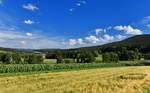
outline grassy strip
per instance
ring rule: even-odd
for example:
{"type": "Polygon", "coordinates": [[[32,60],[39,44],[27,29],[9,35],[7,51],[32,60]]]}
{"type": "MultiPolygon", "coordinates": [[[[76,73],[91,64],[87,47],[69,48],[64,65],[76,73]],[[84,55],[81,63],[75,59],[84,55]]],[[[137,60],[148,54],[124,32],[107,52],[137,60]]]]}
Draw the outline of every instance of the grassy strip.
{"type": "Polygon", "coordinates": [[[75,70],[79,70],[88,69],[97,68],[110,67],[114,67],[129,66],[139,66],[142,64],[136,63],[90,63],[88,64],[33,64],[17,65],[0,65],[0,73],[11,73],[24,72],[45,71],[60,71],[75,70]]]}

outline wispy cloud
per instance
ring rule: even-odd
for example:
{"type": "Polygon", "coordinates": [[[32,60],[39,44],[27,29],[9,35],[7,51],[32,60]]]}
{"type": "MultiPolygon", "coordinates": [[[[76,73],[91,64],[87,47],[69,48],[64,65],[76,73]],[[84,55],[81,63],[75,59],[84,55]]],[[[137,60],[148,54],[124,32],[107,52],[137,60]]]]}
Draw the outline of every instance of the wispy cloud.
{"type": "Polygon", "coordinates": [[[77,0],[72,8],[69,9],[70,12],[72,12],[77,9],[77,8],[82,6],[88,3],[87,2],[86,0],[77,0]]]}
{"type": "Polygon", "coordinates": [[[39,30],[31,30],[31,28],[29,32],[28,30],[25,31],[21,28],[16,25],[15,26],[11,25],[11,19],[10,21],[8,16],[6,21],[5,19],[4,21],[4,17],[3,20],[0,20],[0,47],[4,47],[17,48],[28,48],[32,49],[35,48],[33,49],[44,48],[64,48],[64,45],[60,42],[62,42],[63,38],[59,36],[53,36],[49,37],[43,34],[45,33],[42,31],[43,33],[41,34],[39,30]]]}
{"type": "Polygon", "coordinates": [[[11,30],[8,28],[7,30],[6,27],[4,31],[4,29],[0,29],[0,46],[3,47],[19,48],[31,48],[29,49],[34,48],[34,49],[43,48],[63,48],[63,44],[60,43],[63,42],[58,40],[63,40],[59,37],[50,37],[50,38],[41,34],[33,33],[25,32],[15,29],[16,30],[11,30]]]}
{"type": "Polygon", "coordinates": [[[39,9],[38,7],[30,3],[22,5],[23,8],[31,11],[35,11],[39,9]]]}
{"type": "Polygon", "coordinates": [[[147,24],[146,27],[150,28],[150,24],[147,24]]]}
{"type": "Polygon", "coordinates": [[[3,0],[0,0],[0,6],[3,2],[3,0]]]}

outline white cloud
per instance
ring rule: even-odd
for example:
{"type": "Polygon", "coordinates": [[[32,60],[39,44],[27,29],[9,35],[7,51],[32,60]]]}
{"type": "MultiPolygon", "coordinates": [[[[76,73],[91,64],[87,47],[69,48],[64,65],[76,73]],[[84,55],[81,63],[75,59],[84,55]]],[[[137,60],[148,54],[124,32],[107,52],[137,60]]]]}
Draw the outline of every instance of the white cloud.
{"type": "Polygon", "coordinates": [[[38,7],[30,3],[22,5],[23,8],[31,11],[34,11],[40,9],[38,7]]]}
{"type": "Polygon", "coordinates": [[[82,45],[85,44],[83,39],[81,38],[80,38],[77,40],[78,44],[82,45]]]}
{"type": "Polygon", "coordinates": [[[115,40],[114,39],[114,36],[111,36],[107,34],[106,33],[103,37],[104,40],[108,42],[111,41],[115,40]]]}
{"type": "Polygon", "coordinates": [[[86,40],[89,42],[93,43],[97,43],[99,40],[99,38],[95,37],[97,36],[91,35],[87,37],[85,37],[85,41],[86,40]]]}
{"type": "Polygon", "coordinates": [[[36,30],[30,32],[35,32],[33,33],[25,32],[17,28],[11,28],[11,26],[0,25],[0,47],[18,48],[28,48],[32,49],[47,48],[64,48],[66,47],[62,44],[61,43],[62,37],[58,37],[54,36],[55,37],[50,37],[43,35],[36,31],[36,30]]]}
{"type": "Polygon", "coordinates": [[[27,32],[26,35],[28,36],[32,36],[34,34],[27,32]]]}
{"type": "MultiPolygon", "coordinates": [[[[68,41],[69,46],[81,45],[85,44],[84,40],[81,38],[77,39],[69,39],[69,43],[68,41]]],[[[67,43],[62,42],[65,44],[67,43]]]]}
{"type": "Polygon", "coordinates": [[[144,34],[143,33],[142,31],[138,29],[134,29],[132,26],[128,25],[129,26],[115,26],[114,29],[119,31],[123,31],[127,34],[136,35],[144,34]]]}
{"type": "Polygon", "coordinates": [[[69,9],[70,12],[72,12],[77,9],[77,8],[82,6],[88,3],[84,0],[79,0],[75,2],[75,6],[74,7],[69,9]]]}
{"type": "Polygon", "coordinates": [[[118,34],[120,35],[116,35],[115,37],[117,41],[122,40],[126,38],[126,36],[122,35],[118,34]]]}
{"type": "Polygon", "coordinates": [[[104,31],[104,29],[98,28],[96,29],[95,30],[96,35],[99,35],[101,31],[102,33],[104,31]]]}
{"type": "Polygon", "coordinates": [[[77,40],[75,39],[69,39],[69,45],[71,46],[75,46],[77,44],[77,40]]]}
{"type": "Polygon", "coordinates": [[[35,22],[29,19],[28,20],[24,20],[24,23],[30,25],[34,24],[35,22]]]}

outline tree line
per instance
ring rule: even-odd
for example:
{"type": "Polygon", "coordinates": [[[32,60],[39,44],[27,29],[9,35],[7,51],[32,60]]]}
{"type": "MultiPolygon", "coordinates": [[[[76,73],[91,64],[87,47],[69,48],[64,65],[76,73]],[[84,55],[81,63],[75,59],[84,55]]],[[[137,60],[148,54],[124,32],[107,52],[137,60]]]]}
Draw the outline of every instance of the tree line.
{"type": "Polygon", "coordinates": [[[98,57],[98,55],[102,55],[103,62],[111,62],[126,61],[131,61],[140,60],[142,56],[138,49],[136,48],[133,50],[129,50],[125,47],[123,47],[117,51],[109,52],[109,51],[102,53],[99,49],[99,51],[94,50],[80,49],[75,51],[63,52],[59,52],[61,51],[54,53],[48,53],[46,54],[46,58],[51,59],[57,59],[57,63],[64,63],[64,61],[68,61],[65,63],[69,63],[69,61],[73,61],[73,63],[91,63],[95,61],[95,57],[98,57]],[[67,58],[69,58],[74,60],[70,60],[67,58]],[[65,60],[67,59],[69,60],[65,60]]]}
{"type": "Polygon", "coordinates": [[[0,53],[0,63],[3,64],[38,64],[43,63],[44,59],[42,55],[38,54],[34,54],[30,53],[32,54],[24,53],[0,53]]]}
{"type": "Polygon", "coordinates": [[[111,62],[126,61],[133,61],[140,60],[142,57],[142,55],[136,47],[135,50],[128,50],[124,47],[120,50],[122,51],[112,52],[107,52],[103,54],[103,61],[106,62],[111,62]]]}

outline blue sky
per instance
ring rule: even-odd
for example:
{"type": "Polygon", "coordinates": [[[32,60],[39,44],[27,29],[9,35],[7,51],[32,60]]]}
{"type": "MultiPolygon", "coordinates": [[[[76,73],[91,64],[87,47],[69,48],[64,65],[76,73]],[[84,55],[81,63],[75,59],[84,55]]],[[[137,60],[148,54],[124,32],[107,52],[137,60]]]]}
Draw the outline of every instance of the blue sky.
{"type": "Polygon", "coordinates": [[[150,34],[149,30],[150,28],[150,8],[149,3],[150,5],[150,0],[0,0],[0,47],[23,48],[35,48],[33,49],[42,48],[69,48],[89,46],[95,45],[99,45],[111,42],[122,40],[131,36],[143,34],[150,34]]]}

